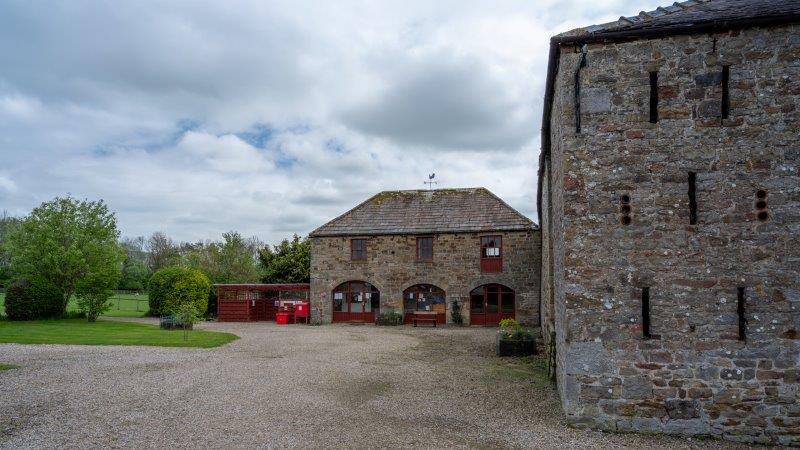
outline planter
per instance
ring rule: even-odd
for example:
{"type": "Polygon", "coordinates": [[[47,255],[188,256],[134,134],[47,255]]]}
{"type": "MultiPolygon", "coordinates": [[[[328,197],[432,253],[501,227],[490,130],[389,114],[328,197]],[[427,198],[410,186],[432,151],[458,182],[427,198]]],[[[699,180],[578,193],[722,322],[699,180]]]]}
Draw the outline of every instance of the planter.
{"type": "Polygon", "coordinates": [[[524,337],[506,338],[501,334],[498,335],[497,350],[497,356],[528,356],[536,354],[535,339],[531,336],[524,337]]]}

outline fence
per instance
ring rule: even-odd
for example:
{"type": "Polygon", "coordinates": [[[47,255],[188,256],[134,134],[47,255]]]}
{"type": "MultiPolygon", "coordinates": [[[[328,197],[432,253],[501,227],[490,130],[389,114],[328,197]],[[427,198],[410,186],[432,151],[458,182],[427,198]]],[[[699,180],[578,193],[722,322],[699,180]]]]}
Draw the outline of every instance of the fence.
{"type": "Polygon", "coordinates": [[[112,310],[138,312],[147,312],[149,308],[149,299],[147,294],[134,291],[115,291],[114,295],[111,299],[112,310]]]}

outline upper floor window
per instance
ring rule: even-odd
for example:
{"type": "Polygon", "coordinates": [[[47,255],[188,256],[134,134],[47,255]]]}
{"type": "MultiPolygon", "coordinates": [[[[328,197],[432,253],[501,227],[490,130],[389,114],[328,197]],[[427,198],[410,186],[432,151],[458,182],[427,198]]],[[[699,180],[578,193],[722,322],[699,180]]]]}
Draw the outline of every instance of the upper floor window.
{"type": "Polygon", "coordinates": [[[423,261],[429,261],[433,260],[433,237],[417,237],[417,259],[423,261]]]}
{"type": "Polygon", "coordinates": [[[351,239],[351,260],[366,260],[367,255],[366,250],[366,239],[351,239]]]}
{"type": "Polygon", "coordinates": [[[482,259],[483,258],[497,258],[501,257],[501,250],[502,236],[485,236],[481,238],[482,259]]]}
{"type": "Polygon", "coordinates": [[[481,270],[484,272],[502,272],[502,236],[483,236],[481,239],[481,270]]]}

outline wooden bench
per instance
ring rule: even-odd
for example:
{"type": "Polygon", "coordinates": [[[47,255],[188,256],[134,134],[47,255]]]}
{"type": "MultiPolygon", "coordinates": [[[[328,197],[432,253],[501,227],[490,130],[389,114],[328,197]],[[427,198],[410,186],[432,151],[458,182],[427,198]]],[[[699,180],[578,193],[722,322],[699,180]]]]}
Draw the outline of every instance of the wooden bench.
{"type": "Polygon", "coordinates": [[[428,322],[432,323],[433,327],[437,327],[437,314],[424,314],[414,313],[412,317],[412,322],[414,327],[417,327],[418,322],[428,322]]]}

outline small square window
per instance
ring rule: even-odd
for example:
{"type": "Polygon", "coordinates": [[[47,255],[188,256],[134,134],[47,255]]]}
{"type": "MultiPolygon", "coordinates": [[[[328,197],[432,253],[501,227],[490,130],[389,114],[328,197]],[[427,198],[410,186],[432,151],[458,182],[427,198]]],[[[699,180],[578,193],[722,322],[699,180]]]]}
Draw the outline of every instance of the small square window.
{"type": "Polygon", "coordinates": [[[481,258],[497,258],[501,257],[502,240],[501,236],[485,236],[481,238],[481,258]]]}
{"type": "Polygon", "coordinates": [[[433,237],[417,237],[417,259],[424,261],[431,261],[433,258],[433,237]]]}
{"type": "Polygon", "coordinates": [[[481,239],[481,253],[480,264],[482,272],[502,272],[502,236],[483,236],[481,239]]]}
{"type": "Polygon", "coordinates": [[[351,239],[351,260],[366,260],[366,239],[351,239]]]}

